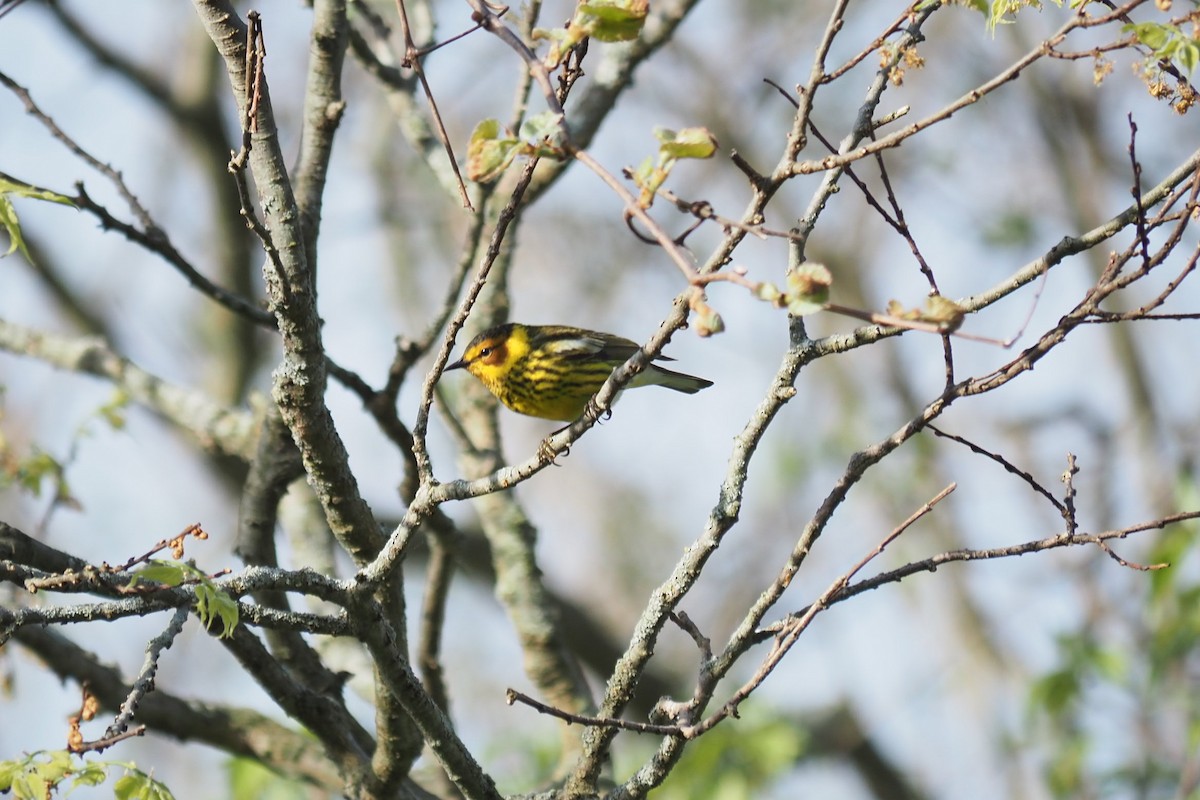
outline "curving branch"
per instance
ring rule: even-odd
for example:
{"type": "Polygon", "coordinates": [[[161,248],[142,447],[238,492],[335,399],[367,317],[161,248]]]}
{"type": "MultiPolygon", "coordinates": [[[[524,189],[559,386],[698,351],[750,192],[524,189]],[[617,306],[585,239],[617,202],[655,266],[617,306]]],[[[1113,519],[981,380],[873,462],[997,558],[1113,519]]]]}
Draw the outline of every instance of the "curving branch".
{"type": "Polygon", "coordinates": [[[59,369],[91,375],[105,379],[128,397],[185,432],[207,450],[248,460],[252,456],[258,433],[258,425],[253,413],[243,410],[232,410],[213,402],[206,393],[173,385],[147,372],[114,352],[101,339],[90,337],[73,338],[47,333],[0,319],[0,350],[41,361],[59,369]]]}

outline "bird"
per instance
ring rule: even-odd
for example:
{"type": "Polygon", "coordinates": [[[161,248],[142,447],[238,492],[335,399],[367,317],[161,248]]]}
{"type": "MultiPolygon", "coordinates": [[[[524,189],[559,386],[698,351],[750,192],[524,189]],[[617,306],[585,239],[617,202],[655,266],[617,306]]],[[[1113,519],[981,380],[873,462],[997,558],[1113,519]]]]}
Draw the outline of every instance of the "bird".
{"type": "MultiPolygon", "coordinates": [[[[615,369],[627,361],[641,347],[633,341],[612,334],[570,326],[508,323],[494,326],[478,334],[467,346],[461,359],[447,366],[445,370],[465,369],[482,383],[506,407],[521,414],[555,421],[572,422],[581,416],[588,402],[615,369]]],[[[650,364],[630,381],[627,388],[658,384],[690,395],[711,385],[711,381],[650,364]]],[[[664,355],[655,360],[673,360],[664,355]]]]}

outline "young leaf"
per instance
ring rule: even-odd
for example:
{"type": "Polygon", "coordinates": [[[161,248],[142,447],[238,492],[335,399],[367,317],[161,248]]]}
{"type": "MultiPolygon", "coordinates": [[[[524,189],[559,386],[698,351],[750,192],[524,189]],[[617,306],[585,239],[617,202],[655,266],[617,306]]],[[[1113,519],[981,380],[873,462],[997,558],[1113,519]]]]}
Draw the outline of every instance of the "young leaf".
{"type": "Polygon", "coordinates": [[[777,286],[772,283],[766,282],[758,284],[755,288],[755,294],[759,299],[776,305],[781,305],[784,301],[784,295],[777,286]]]}
{"type": "Polygon", "coordinates": [[[535,28],[532,33],[532,37],[535,41],[544,39],[551,42],[551,46],[547,55],[543,62],[546,69],[552,71],[557,68],[570,51],[586,37],[586,32],[580,27],[573,25],[568,28],[555,28],[551,29],[535,28]]]}
{"type": "Polygon", "coordinates": [[[488,183],[498,178],[515,157],[519,141],[511,136],[496,119],[486,119],[477,124],[468,143],[466,170],[469,180],[481,183],[488,183]]]}
{"type": "Polygon", "coordinates": [[[631,179],[640,188],[639,201],[640,207],[647,209],[651,206],[656,193],[666,179],[668,172],[655,164],[653,158],[648,156],[634,172],[631,179]]]}
{"type": "Polygon", "coordinates": [[[719,334],[725,330],[725,325],[722,318],[719,313],[704,303],[702,308],[698,310],[697,316],[695,321],[696,331],[699,336],[705,338],[715,334],[719,334]]]}
{"type": "Polygon", "coordinates": [[[9,237],[10,245],[0,258],[19,250],[27,260],[32,261],[22,235],[18,216],[9,196],[14,196],[53,202],[75,207],[74,203],[70,198],[50,190],[32,186],[0,174],[0,223],[9,237]]]}
{"type": "Polygon", "coordinates": [[[51,190],[40,188],[5,176],[0,174],[0,195],[12,194],[24,198],[35,199],[63,204],[75,208],[75,204],[71,198],[51,190]]]}
{"type": "Polygon", "coordinates": [[[823,310],[828,300],[832,277],[830,271],[822,264],[814,262],[806,262],[787,274],[787,290],[785,296],[789,313],[795,316],[803,316],[823,310]]]}
{"type": "Polygon", "coordinates": [[[691,127],[677,132],[663,128],[656,128],[654,133],[660,142],[660,155],[664,158],[678,159],[683,158],[706,159],[712,157],[716,151],[718,144],[712,133],[703,127],[691,127]]]}
{"type": "Polygon", "coordinates": [[[635,40],[639,35],[644,25],[649,8],[649,0],[593,0],[589,2],[581,2],[578,6],[571,27],[577,27],[596,40],[604,42],[618,42],[635,40]]]}
{"type": "Polygon", "coordinates": [[[106,766],[104,763],[88,762],[83,762],[79,769],[72,778],[73,785],[93,786],[97,786],[103,783],[107,778],[106,766]]]}
{"type": "Polygon", "coordinates": [[[519,143],[515,154],[542,157],[561,159],[565,156],[561,145],[565,134],[562,115],[548,110],[525,119],[518,133],[519,143]]]}
{"type": "Polygon", "coordinates": [[[126,423],[125,409],[129,407],[131,399],[128,393],[123,389],[117,389],[111,399],[97,410],[97,416],[103,419],[114,430],[124,430],[126,423]]]}
{"type": "Polygon", "coordinates": [[[523,143],[536,144],[546,141],[557,144],[561,141],[563,132],[562,125],[562,115],[548,110],[527,118],[522,124],[518,133],[519,138],[523,143]]]}
{"type": "Polygon", "coordinates": [[[907,309],[897,300],[890,300],[885,313],[898,319],[930,323],[936,325],[940,331],[949,333],[958,329],[964,320],[966,312],[963,308],[953,301],[941,295],[933,295],[927,298],[923,309],[907,309]]]}
{"type": "Polygon", "coordinates": [[[129,587],[134,587],[140,581],[151,581],[171,586],[179,586],[186,578],[186,572],[184,565],[159,561],[152,561],[149,565],[137,571],[130,582],[129,587]]]}
{"type": "Polygon", "coordinates": [[[133,775],[125,775],[116,781],[113,787],[114,798],[117,800],[133,800],[142,796],[144,788],[143,782],[133,775]]]}
{"type": "Polygon", "coordinates": [[[927,298],[924,311],[921,318],[925,321],[938,325],[939,329],[945,332],[953,332],[960,327],[965,317],[965,310],[955,302],[937,293],[927,298]]]}
{"type": "Polygon", "coordinates": [[[10,239],[10,245],[8,249],[1,257],[10,255],[19,249],[28,261],[30,257],[25,245],[21,232],[19,221],[14,206],[6,195],[0,194],[0,226],[4,227],[10,239]]]}
{"type": "Polygon", "coordinates": [[[206,628],[210,628],[215,618],[220,618],[222,626],[219,638],[226,638],[232,635],[239,619],[239,613],[236,601],[226,593],[219,589],[208,578],[196,586],[197,601],[196,606],[197,614],[206,628]]]}
{"type": "Polygon", "coordinates": [[[1128,24],[1123,27],[1123,32],[1133,32],[1140,43],[1156,51],[1162,49],[1172,37],[1172,29],[1165,25],[1154,22],[1144,22],[1136,24],[1128,24]]]}

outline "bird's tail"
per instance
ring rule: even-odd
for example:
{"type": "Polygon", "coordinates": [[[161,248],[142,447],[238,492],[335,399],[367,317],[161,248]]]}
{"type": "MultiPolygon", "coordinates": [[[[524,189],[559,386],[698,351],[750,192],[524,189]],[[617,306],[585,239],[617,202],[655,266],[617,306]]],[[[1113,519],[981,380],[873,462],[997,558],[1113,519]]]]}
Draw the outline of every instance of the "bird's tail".
{"type": "Polygon", "coordinates": [[[698,377],[666,369],[656,365],[651,365],[634,379],[631,386],[659,385],[688,394],[693,394],[712,385],[712,381],[698,377]]]}

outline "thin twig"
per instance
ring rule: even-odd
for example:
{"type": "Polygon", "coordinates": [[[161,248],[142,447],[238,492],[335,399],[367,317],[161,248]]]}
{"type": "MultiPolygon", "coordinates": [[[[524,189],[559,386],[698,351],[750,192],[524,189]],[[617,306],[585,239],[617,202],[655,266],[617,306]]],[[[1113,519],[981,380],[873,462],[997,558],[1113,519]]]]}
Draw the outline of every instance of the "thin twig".
{"type": "Polygon", "coordinates": [[[29,92],[1,71],[0,82],[22,101],[28,114],[36,119],[71,152],[110,181],[130,209],[141,228],[120,221],[88,195],[81,181],[76,183],[77,196],[70,198],[78,207],[87,211],[100,220],[102,227],[117,230],[130,240],[161,256],[186,278],[190,285],[233,312],[263,326],[273,326],[274,319],[251,302],[218,286],[203,275],[175,248],[165,230],[159,226],[150,213],[129,188],[120,172],[91,155],[36,104],[29,92]]]}
{"type": "MultiPolygon", "coordinates": [[[[428,102],[437,134],[446,152],[458,184],[460,200],[465,208],[474,213],[474,209],[457,163],[449,137],[435,99],[426,77],[421,61],[423,54],[416,46],[411,32],[404,0],[396,0],[405,50],[402,65],[412,69],[419,81],[428,102]]],[[[477,27],[483,26],[481,21],[477,27]]]]}
{"type": "Polygon", "coordinates": [[[932,511],[935,506],[956,489],[956,484],[952,482],[891,531],[874,549],[865,555],[849,570],[834,580],[821,596],[809,606],[803,615],[792,620],[778,632],[775,644],[752,678],[740,687],[726,703],[716,712],[697,724],[681,726],[680,734],[689,739],[693,739],[710,730],[726,718],[737,715],[738,706],[762,684],[796,642],[801,634],[818,614],[830,607],[834,598],[849,585],[850,580],[871,561],[883,553],[886,547],[912,526],[917,521],[932,511]]]}
{"type": "Polygon", "coordinates": [[[2,18],[12,11],[18,6],[24,2],[24,0],[0,0],[0,18],[2,18]]]}
{"type": "Polygon", "coordinates": [[[1170,563],[1166,562],[1162,562],[1151,564],[1142,564],[1126,560],[1114,552],[1109,544],[1103,541],[1098,541],[1097,546],[1110,557],[1119,564],[1124,567],[1139,571],[1154,571],[1170,567],[1170,563]]]}
{"type": "Polygon", "coordinates": [[[425,442],[429,416],[435,387],[447,363],[457,334],[462,328],[484,286],[493,265],[500,254],[505,235],[516,217],[524,194],[529,185],[537,165],[537,159],[530,159],[512,192],[508,202],[499,214],[485,254],[457,311],[450,320],[434,365],[426,377],[422,390],[422,402],[412,429],[414,442],[413,451],[420,483],[425,486],[433,481],[432,468],[425,442]]]}
{"type": "Polygon", "coordinates": [[[1141,205],[1142,201],[1141,181],[1142,169],[1136,154],[1136,137],[1138,129],[1130,111],[1127,116],[1130,133],[1128,149],[1133,179],[1131,191],[1137,210],[1136,225],[1137,237],[1140,247],[1143,268],[1148,269],[1150,265],[1149,244],[1148,236],[1145,226],[1145,211],[1141,205]]]}
{"type": "Polygon", "coordinates": [[[1079,471],[1076,461],[1076,456],[1072,453],[1067,453],[1067,469],[1063,472],[1061,479],[1065,487],[1062,508],[1063,517],[1066,525],[1063,535],[1065,537],[1076,535],[1078,527],[1075,502],[1076,492],[1074,485],[1074,477],[1079,471]]]}
{"type": "Polygon", "coordinates": [[[545,65],[503,21],[500,16],[508,10],[506,5],[499,11],[494,11],[485,0],[467,0],[474,12],[472,18],[479,24],[506,44],[521,58],[541,89],[543,98],[549,110],[558,117],[565,139],[569,139],[570,135],[563,108],[545,65]]]}
{"type": "Polygon", "coordinates": [[[1000,454],[992,452],[960,436],[946,432],[931,424],[926,427],[936,435],[958,443],[968,448],[973,452],[991,459],[1003,467],[1008,472],[1020,478],[1036,492],[1044,497],[1065,519],[1067,512],[1066,507],[1047,489],[1043,486],[1029,473],[1017,467],[1000,454]]]}
{"type": "Polygon", "coordinates": [[[575,714],[548,705],[509,687],[506,691],[506,704],[511,705],[517,702],[527,705],[544,714],[558,718],[570,724],[576,724],[592,727],[601,727],[633,731],[637,733],[663,735],[680,735],[680,726],[637,722],[613,718],[605,718],[575,714]]]}
{"type": "Polygon", "coordinates": [[[1082,18],[1076,15],[1051,36],[997,75],[934,113],[891,134],[850,150],[820,159],[796,162],[792,167],[793,174],[801,175],[823,172],[842,167],[880,151],[898,146],[910,137],[931,126],[944,121],[963,108],[977,103],[984,97],[1017,78],[1029,66],[1043,58],[1073,30],[1084,26],[1082,18]]]}
{"type": "Polygon", "coordinates": [[[189,609],[185,607],[176,610],[167,627],[147,644],[144,661],[126,699],[122,704],[115,718],[106,730],[103,738],[110,740],[126,734],[136,712],[146,694],[154,689],[159,660],[163,651],[169,648],[181,631],[189,616],[189,609]]]}
{"type": "MultiPolygon", "coordinates": [[[[935,572],[945,564],[1016,557],[1068,546],[1106,544],[1110,541],[1124,539],[1132,535],[1152,530],[1160,530],[1174,524],[1200,519],[1200,510],[1193,510],[1169,515],[1123,528],[1105,531],[1097,534],[1077,533],[1066,538],[1060,533],[1019,544],[987,549],[963,549],[944,552],[868,578],[844,588],[829,600],[830,605],[842,602],[858,595],[904,579],[920,572],[935,572]]],[[[756,631],[751,641],[757,643],[778,636],[789,626],[796,617],[807,612],[805,607],[786,618],[756,631]]],[[[1142,565],[1125,562],[1121,565],[1142,570],[1142,565]]],[[[1150,565],[1148,569],[1160,569],[1161,565],[1150,565]]]]}
{"type": "Polygon", "coordinates": [[[689,635],[700,651],[703,662],[707,663],[713,658],[713,653],[710,639],[702,634],[695,622],[684,611],[671,611],[669,617],[679,628],[689,635]]]}
{"type": "Polygon", "coordinates": [[[693,261],[666,231],[643,209],[634,196],[618,179],[586,151],[577,149],[569,148],[572,156],[590,169],[619,196],[625,206],[625,214],[634,217],[646,227],[656,242],[662,246],[670,258],[690,282],[694,284],[699,274],[693,261]]]}

